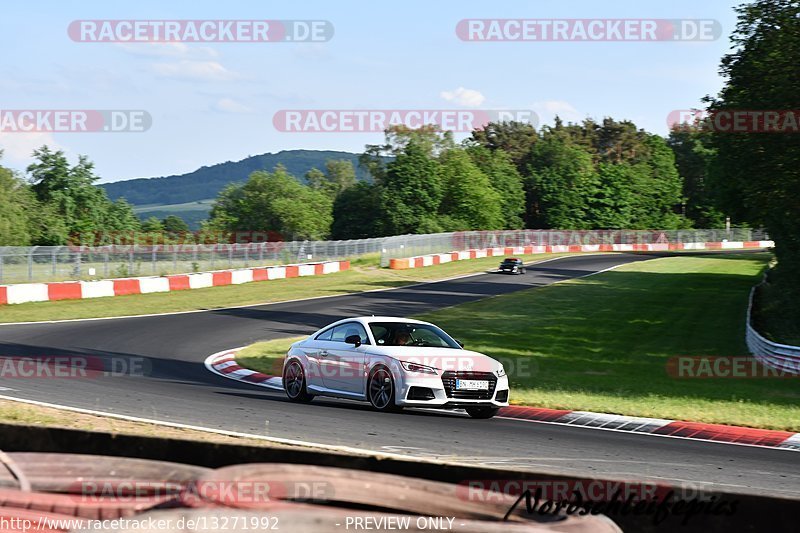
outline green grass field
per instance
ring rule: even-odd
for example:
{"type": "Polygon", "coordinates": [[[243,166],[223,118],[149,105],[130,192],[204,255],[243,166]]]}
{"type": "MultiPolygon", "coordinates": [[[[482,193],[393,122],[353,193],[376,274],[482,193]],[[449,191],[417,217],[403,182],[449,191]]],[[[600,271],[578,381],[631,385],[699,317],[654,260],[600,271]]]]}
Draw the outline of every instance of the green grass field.
{"type": "MultiPolygon", "coordinates": [[[[67,301],[45,302],[0,306],[0,323],[122,316],[222,308],[295,299],[353,293],[377,289],[398,287],[414,283],[485,271],[497,267],[501,258],[487,258],[454,262],[419,269],[395,270],[380,268],[378,253],[351,261],[351,270],[330,275],[267,281],[230,286],[174,292],[67,301]]],[[[521,257],[527,260],[545,260],[570,254],[540,254],[521,257]]]]}
{"type": "MultiPolygon", "coordinates": [[[[767,253],[664,258],[625,265],[615,270],[584,279],[569,281],[453,307],[417,317],[437,323],[472,349],[500,359],[507,368],[512,384],[512,403],[562,409],[570,409],[800,431],[800,379],[677,379],[667,374],[667,361],[674,356],[697,355],[748,356],[744,341],[744,321],[749,289],[757,282],[770,257],[767,253]]],[[[271,374],[294,338],[257,344],[242,354],[241,363],[271,374]]]]}

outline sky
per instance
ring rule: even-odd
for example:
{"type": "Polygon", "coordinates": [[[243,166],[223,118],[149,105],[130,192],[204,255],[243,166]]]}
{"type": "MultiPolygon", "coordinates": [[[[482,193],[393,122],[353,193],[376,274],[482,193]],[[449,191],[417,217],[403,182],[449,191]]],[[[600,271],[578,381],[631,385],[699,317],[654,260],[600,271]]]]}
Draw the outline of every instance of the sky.
{"type": "Polygon", "coordinates": [[[277,131],[273,115],[286,110],[489,109],[533,109],[543,124],[551,124],[556,113],[566,121],[608,117],[631,120],[650,132],[666,135],[670,111],[702,107],[702,97],[718,93],[724,81],[718,74],[720,58],[730,51],[729,36],[737,20],[733,8],[742,2],[722,0],[625,1],[459,0],[406,0],[402,2],[334,1],[106,1],[42,1],[8,4],[0,21],[0,110],[144,110],[152,119],[152,126],[140,132],[0,132],[3,165],[24,172],[33,149],[45,144],[64,151],[73,163],[81,153],[93,161],[102,182],[185,173],[206,166],[268,152],[296,149],[363,151],[364,145],[382,142],[382,133],[277,131]],[[455,27],[463,19],[712,19],[720,23],[723,32],[717,40],[642,42],[469,42],[459,39],[455,27]],[[251,42],[153,43],[75,42],[67,32],[71,22],[83,20],[323,20],[335,29],[331,39],[324,42],[251,42]]]}

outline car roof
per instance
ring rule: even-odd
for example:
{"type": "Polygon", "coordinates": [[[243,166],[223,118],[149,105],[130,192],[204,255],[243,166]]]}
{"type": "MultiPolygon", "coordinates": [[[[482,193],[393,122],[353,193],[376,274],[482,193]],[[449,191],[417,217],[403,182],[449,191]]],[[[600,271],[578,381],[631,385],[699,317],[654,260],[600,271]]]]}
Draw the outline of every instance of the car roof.
{"type": "Polygon", "coordinates": [[[343,323],[355,321],[364,324],[375,322],[401,322],[419,324],[430,324],[430,323],[418,320],[403,317],[383,316],[360,316],[358,317],[351,317],[343,319],[327,325],[320,329],[323,329],[343,323]]]}

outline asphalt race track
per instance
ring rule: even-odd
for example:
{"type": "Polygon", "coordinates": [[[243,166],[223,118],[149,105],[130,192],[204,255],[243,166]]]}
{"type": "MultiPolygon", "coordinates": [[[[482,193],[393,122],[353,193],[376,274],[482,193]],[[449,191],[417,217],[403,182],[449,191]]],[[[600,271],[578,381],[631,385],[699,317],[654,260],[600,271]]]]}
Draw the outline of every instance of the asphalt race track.
{"type": "Polygon", "coordinates": [[[524,277],[489,274],[377,292],[239,308],[146,317],[0,326],[0,353],[6,356],[78,355],[146,358],[150,370],[145,377],[110,377],[94,379],[0,379],[0,394],[61,405],[288,439],[519,469],[550,470],[587,475],[608,475],[620,478],[712,483],[729,490],[751,488],[763,493],[800,495],[800,456],[794,451],[705,442],[503,419],[474,420],[462,415],[410,411],[400,414],[381,414],[371,411],[367,404],[318,398],[310,405],[290,404],[282,394],[215,376],[205,369],[202,362],[210,354],[256,341],[308,333],[341,317],[373,314],[408,315],[594,273],[623,263],[651,259],[648,255],[618,254],[567,257],[530,267],[524,277]]]}

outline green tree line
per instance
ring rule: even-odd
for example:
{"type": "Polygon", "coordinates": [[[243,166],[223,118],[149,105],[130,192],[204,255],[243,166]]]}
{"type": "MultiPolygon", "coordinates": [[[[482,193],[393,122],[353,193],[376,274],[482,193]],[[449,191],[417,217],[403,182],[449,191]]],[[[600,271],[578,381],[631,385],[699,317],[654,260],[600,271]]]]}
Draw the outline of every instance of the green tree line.
{"type": "Polygon", "coordinates": [[[221,193],[210,215],[209,228],[232,231],[274,231],[294,239],[351,239],[411,233],[532,228],[593,229],[676,229],[693,227],[696,223],[718,227],[723,222],[706,190],[698,191],[678,173],[685,157],[672,135],[668,140],[637,128],[632,122],[606,119],[601,124],[591,120],[565,126],[559,119],[554,126],[537,129],[528,124],[509,122],[488,124],[462,143],[455,143],[451,134],[431,126],[413,130],[398,126],[387,130],[384,144],[367,146],[359,162],[372,176],[372,182],[357,182],[353,165],[348,161],[329,161],[325,172],[313,168],[305,177],[306,186],[282,168],[253,173],[246,183],[231,185],[221,193]]]}
{"type": "Polygon", "coordinates": [[[63,245],[70,243],[81,243],[88,238],[91,244],[117,242],[117,236],[132,235],[136,232],[185,232],[189,227],[178,217],[170,216],[163,220],[151,219],[141,222],[135,214],[130,204],[124,200],[110,201],[104,189],[95,185],[99,178],[94,172],[93,164],[84,156],[80,156],[77,163],[71,167],[63,151],[54,151],[45,146],[33,152],[34,162],[28,166],[26,176],[20,176],[7,168],[0,166],[0,246],[63,245]]]}

